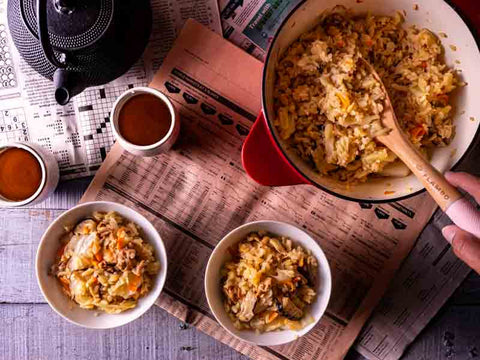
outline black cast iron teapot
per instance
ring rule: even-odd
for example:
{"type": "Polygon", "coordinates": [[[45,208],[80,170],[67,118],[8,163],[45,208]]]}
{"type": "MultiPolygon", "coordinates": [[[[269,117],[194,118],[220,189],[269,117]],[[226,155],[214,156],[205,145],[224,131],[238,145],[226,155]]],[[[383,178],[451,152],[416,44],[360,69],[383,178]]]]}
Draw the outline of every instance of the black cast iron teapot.
{"type": "Polygon", "coordinates": [[[29,65],[46,78],[53,80],[56,88],[55,97],[59,104],[64,105],[74,96],[80,93],[87,87],[105,84],[121,76],[139,59],[147,45],[152,25],[152,14],[149,0],[8,0],[8,22],[13,40],[19,52],[29,65]]]}

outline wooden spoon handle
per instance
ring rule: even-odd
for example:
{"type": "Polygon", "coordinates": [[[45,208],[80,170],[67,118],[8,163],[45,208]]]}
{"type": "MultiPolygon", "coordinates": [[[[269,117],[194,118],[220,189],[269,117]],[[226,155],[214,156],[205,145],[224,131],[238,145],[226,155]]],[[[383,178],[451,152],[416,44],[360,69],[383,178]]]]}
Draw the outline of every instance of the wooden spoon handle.
{"type": "Polygon", "coordinates": [[[417,155],[410,154],[406,159],[401,159],[410,163],[406,165],[411,169],[424,185],[427,190],[441,208],[457,226],[480,239],[480,211],[459,193],[457,189],[450,184],[441,173],[436,170],[431,164],[426,161],[416,149],[411,148],[417,155]]]}
{"type": "Polygon", "coordinates": [[[451,204],[463,197],[457,189],[450,184],[441,173],[434,168],[409,141],[401,132],[397,130],[395,135],[390,133],[387,145],[405,164],[413,172],[443,211],[447,210],[451,204]]]}
{"type": "Polygon", "coordinates": [[[407,165],[422,183],[433,198],[443,211],[445,211],[456,201],[463,197],[462,196],[457,189],[450,184],[441,173],[425,160],[421,154],[415,151],[417,153],[415,157],[411,157],[408,159],[401,159],[404,161],[410,161],[407,165]]]}
{"type": "Polygon", "coordinates": [[[433,198],[440,207],[458,227],[480,238],[480,212],[458,192],[458,190],[449,183],[442,174],[435,169],[421,154],[415,147],[410,144],[408,139],[402,133],[398,132],[398,134],[390,134],[389,139],[385,141],[391,150],[395,152],[400,159],[405,163],[422,183],[433,198]]]}

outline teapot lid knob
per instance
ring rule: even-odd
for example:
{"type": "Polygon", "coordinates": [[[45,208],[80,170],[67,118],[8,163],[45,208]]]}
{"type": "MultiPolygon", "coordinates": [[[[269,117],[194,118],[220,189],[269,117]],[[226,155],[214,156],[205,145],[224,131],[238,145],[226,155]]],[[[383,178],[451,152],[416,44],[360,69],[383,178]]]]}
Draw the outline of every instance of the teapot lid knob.
{"type": "Polygon", "coordinates": [[[75,9],[77,1],[75,0],[55,0],[55,7],[57,11],[63,14],[71,14],[75,9]]]}

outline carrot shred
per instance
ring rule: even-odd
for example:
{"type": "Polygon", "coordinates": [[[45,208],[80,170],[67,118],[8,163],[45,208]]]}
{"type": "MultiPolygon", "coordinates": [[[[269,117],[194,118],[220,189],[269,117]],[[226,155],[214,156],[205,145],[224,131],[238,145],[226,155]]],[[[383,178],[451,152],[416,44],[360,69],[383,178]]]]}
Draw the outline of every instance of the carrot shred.
{"type": "Polygon", "coordinates": [[[122,226],[118,229],[116,234],[117,236],[117,249],[122,249],[125,245],[125,238],[126,228],[122,226]]]}
{"type": "Polygon", "coordinates": [[[410,134],[411,134],[413,138],[418,139],[423,137],[426,133],[426,131],[422,125],[419,125],[414,128],[410,130],[410,134]]]}
{"type": "Polygon", "coordinates": [[[100,251],[95,254],[95,259],[100,262],[103,260],[103,256],[101,252],[100,251]]]}
{"type": "Polygon", "coordinates": [[[131,280],[128,285],[128,290],[131,292],[136,292],[141,282],[141,278],[138,276],[134,275],[132,278],[132,282],[131,280]]]}
{"type": "Polygon", "coordinates": [[[122,249],[125,245],[124,238],[122,237],[118,237],[117,242],[117,248],[118,250],[122,249]]]}
{"type": "Polygon", "coordinates": [[[265,319],[267,324],[272,322],[274,320],[279,316],[279,313],[275,311],[272,311],[268,313],[267,314],[265,319]]]}

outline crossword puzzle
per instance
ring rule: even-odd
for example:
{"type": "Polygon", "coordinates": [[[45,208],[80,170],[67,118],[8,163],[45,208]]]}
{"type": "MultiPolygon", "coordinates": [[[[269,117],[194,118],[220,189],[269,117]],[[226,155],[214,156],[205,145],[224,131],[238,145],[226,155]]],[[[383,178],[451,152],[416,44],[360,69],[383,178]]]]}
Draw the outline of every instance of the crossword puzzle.
{"type": "Polygon", "coordinates": [[[8,41],[6,29],[6,25],[0,23],[0,88],[13,88],[17,86],[17,78],[13,64],[8,41]]]}
{"type": "Polygon", "coordinates": [[[115,99],[125,91],[138,85],[130,84],[122,86],[114,86],[110,85],[85,90],[77,99],[79,117],[77,118],[82,129],[86,151],[88,164],[92,165],[89,170],[97,170],[115,141],[110,122],[110,112],[115,99]]]}
{"type": "Polygon", "coordinates": [[[22,108],[4,110],[0,111],[0,144],[9,142],[20,141],[28,141],[29,137],[27,125],[24,111],[22,108]]]}

